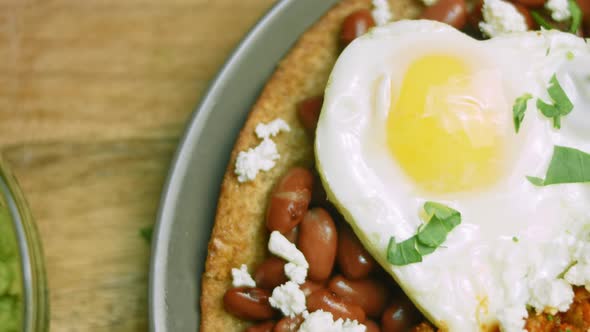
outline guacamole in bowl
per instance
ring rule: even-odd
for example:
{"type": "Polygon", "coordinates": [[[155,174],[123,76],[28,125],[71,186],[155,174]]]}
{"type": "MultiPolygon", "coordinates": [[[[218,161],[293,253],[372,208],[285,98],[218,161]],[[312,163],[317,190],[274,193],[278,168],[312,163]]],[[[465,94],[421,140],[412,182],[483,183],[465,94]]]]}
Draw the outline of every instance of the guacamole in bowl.
{"type": "Polygon", "coordinates": [[[49,306],[47,285],[41,241],[31,214],[25,199],[15,178],[0,156],[0,332],[47,332],[49,328],[49,306]]]}
{"type": "Polygon", "coordinates": [[[22,330],[23,301],[22,297],[23,289],[19,250],[15,232],[11,218],[7,209],[3,202],[0,202],[0,332],[18,332],[22,330]]]}

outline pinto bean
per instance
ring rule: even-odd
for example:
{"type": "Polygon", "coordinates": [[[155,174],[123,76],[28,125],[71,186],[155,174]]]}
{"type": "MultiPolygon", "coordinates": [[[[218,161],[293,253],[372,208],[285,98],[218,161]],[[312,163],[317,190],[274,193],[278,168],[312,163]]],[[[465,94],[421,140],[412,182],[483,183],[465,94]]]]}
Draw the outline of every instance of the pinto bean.
{"type": "Polygon", "coordinates": [[[275,321],[270,321],[266,322],[251,326],[246,329],[245,332],[272,332],[275,325],[275,321]]]}
{"type": "Polygon", "coordinates": [[[382,332],[403,332],[408,330],[412,325],[416,324],[419,317],[419,313],[412,303],[406,299],[398,299],[388,307],[384,312],[381,321],[382,332]]]}
{"type": "Polygon", "coordinates": [[[467,21],[467,8],[465,0],[438,0],[435,4],[425,9],[420,18],[442,22],[450,25],[458,29],[462,29],[465,25],[467,21]]]}
{"type": "Polygon", "coordinates": [[[368,316],[379,318],[385,308],[388,298],[388,290],[384,283],[376,280],[364,279],[366,280],[348,280],[341,276],[335,276],[330,280],[328,288],[333,292],[344,300],[361,306],[368,316]]]}
{"type": "Polygon", "coordinates": [[[538,7],[542,7],[545,4],[546,0],[513,0],[516,2],[524,6],[532,8],[538,7]]]}
{"type": "Polygon", "coordinates": [[[300,225],[300,232],[298,242],[299,249],[304,255],[309,264],[308,279],[319,281],[328,279],[333,270],[337,249],[337,233],[335,224],[328,212],[321,208],[315,208],[307,212],[303,220],[300,225]]]}
{"type": "Polygon", "coordinates": [[[305,295],[306,299],[307,298],[314,292],[321,289],[325,288],[325,285],[321,283],[308,280],[301,285],[300,284],[300,289],[302,290],[305,295]]]}
{"type": "Polygon", "coordinates": [[[342,273],[349,279],[361,279],[366,278],[375,267],[376,263],[360,242],[356,236],[348,226],[344,226],[339,230],[337,258],[338,265],[342,273]]]}
{"type": "Polygon", "coordinates": [[[297,113],[299,120],[308,133],[313,136],[315,133],[315,131],[322,107],[323,103],[323,96],[316,96],[304,100],[299,103],[297,107],[297,113]]]}
{"type": "Polygon", "coordinates": [[[319,206],[324,207],[328,204],[329,204],[327,196],[327,194],[320,178],[319,174],[315,173],[314,174],[314,185],[312,195],[311,205],[314,206],[319,206]]]}
{"type": "Polygon", "coordinates": [[[296,315],[298,316],[290,317],[285,317],[280,320],[275,326],[273,330],[273,332],[297,332],[301,324],[303,323],[304,319],[301,315],[296,315]]]}
{"type": "Polygon", "coordinates": [[[288,281],[288,279],[284,272],[285,261],[277,257],[271,256],[261,263],[256,269],[254,273],[254,279],[258,287],[265,289],[271,290],[280,285],[288,281]]]}
{"type": "Polygon", "coordinates": [[[578,4],[583,14],[583,22],[584,22],[586,26],[590,26],[590,0],[577,0],[577,4],[578,4]]]}
{"type": "Polygon", "coordinates": [[[517,9],[519,13],[523,16],[527,25],[528,30],[533,30],[536,26],[536,24],[532,17],[528,8],[518,3],[514,3],[515,8],[517,9]]]}
{"type": "Polygon", "coordinates": [[[361,9],[354,12],[347,16],[343,22],[342,27],[340,34],[340,43],[341,47],[345,47],[358,37],[366,33],[370,28],[375,26],[375,22],[371,13],[368,9],[361,9]]]}
{"type": "Polygon", "coordinates": [[[423,322],[418,325],[412,328],[411,331],[412,332],[435,332],[435,329],[429,324],[425,322],[423,322]]]}
{"type": "Polygon", "coordinates": [[[237,317],[248,320],[267,320],[272,318],[275,313],[268,300],[271,295],[269,291],[258,288],[244,287],[230,288],[225,294],[223,300],[225,310],[237,317]]]}
{"type": "Polygon", "coordinates": [[[468,14],[468,16],[467,20],[469,24],[470,25],[474,28],[478,30],[479,30],[479,22],[483,21],[482,12],[484,0],[477,0],[474,4],[471,10],[468,14]]]}
{"type": "Polygon", "coordinates": [[[364,332],[381,332],[381,329],[379,325],[375,322],[371,320],[368,320],[363,323],[366,327],[366,331],[364,332]]]}
{"type": "Polygon", "coordinates": [[[308,297],[307,302],[308,310],[311,312],[318,310],[326,311],[332,313],[335,320],[340,318],[345,319],[357,320],[362,323],[366,320],[366,315],[362,308],[358,305],[345,301],[332,292],[326,289],[322,289],[314,292],[308,297]]]}
{"type": "Polygon", "coordinates": [[[285,235],[301,222],[310,202],[313,184],[313,175],[308,169],[296,167],[289,170],[278,183],[273,190],[267,210],[266,219],[266,226],[270,232],[277,230],[285,235]]]}
{"type": "Polygon", "coordinates": [[[290,242],[296,244],[297,242],[299,231],[299,227],[297,226],[295,227],[285,234],[284,235],[290,242]]]}

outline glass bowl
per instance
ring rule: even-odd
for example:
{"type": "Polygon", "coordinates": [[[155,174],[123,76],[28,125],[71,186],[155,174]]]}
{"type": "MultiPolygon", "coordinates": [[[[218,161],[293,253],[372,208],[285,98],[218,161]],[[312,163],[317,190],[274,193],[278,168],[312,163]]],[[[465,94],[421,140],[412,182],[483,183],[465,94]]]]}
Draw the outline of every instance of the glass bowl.
{"type": "Polygon", "coordinates": [[[14,177],[5,162],[0,159],[0,233],[0,283],[0,332],[48,332],[49,320],[49,310],[47,284],[44,266],[41,241],[24,197],[14,177]],[[1,319],[7,319],[11,324],[3,324],[1,319]],[[14,325],[9,328],[5,325],[14,325]]]}

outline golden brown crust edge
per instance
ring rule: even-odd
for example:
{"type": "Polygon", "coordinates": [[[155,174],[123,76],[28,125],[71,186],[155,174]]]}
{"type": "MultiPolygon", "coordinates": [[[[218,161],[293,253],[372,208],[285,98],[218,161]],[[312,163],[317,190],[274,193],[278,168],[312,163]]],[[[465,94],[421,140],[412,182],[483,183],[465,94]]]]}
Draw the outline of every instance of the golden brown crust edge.
{"type": "MultiPolygon", "coordinates": [[[[266,244],[269,237],[264,225],[264,217],[269,194],[276,181],[290,168],[297,165],[310,167],[313,163],[313,154],[312,143],[297,119],[296,112],[297,103],[308,97],[322,94],[335,61],[339,53],[338,35],[343,19],[352,12],[361,8],[370,8],[371,0],[343,0],[332,8],[304,34],[280,63],[263,90],[258,100],[252,109],[234,147],[223,181],[217,209],[216,219],[209,244],[205,272],[202,277],[201,310],[201,331],[243,331],[250,323],[237,319],[226,312],[223,307],[223,295],[231,285],[231,268],[247,263],[250,271],[267,255],[266,244]],[[239,152],[255,146],[260,142],[254,133],[256,125],[261,122],[267,122],[279,117],[286,121],[291,128],[290,132],[280,134],[274,139],[281,157],[274,168],[268,172],[259,173],[255,181],[239,184],[234,171],[235,158],[239,152]]],[[[399,17],[414,17],[420,8],[413,0],[392,0],[391,4],[392,10],[399,17]]]]}

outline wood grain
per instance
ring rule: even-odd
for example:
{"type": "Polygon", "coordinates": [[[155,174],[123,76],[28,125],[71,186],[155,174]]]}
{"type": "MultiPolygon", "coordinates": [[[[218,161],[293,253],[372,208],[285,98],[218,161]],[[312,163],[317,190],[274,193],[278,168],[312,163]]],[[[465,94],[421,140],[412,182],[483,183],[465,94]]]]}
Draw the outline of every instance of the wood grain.
{"type": "Polygon", "coordinates": [[[147,327],[147,291],[149,248],[139,235],[140,228],[153,224],[162,187],[173,152],[188,118],[209,82],[239,40],[272,4],[274,0],[0,0],[0,75],[0,149],[14,171],[28,200],[43,239],[50,290],[51,331],[145,331],[147,327]]]}

